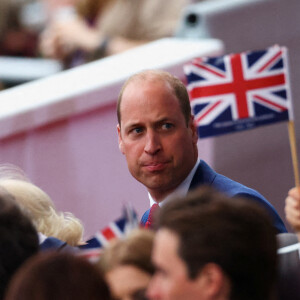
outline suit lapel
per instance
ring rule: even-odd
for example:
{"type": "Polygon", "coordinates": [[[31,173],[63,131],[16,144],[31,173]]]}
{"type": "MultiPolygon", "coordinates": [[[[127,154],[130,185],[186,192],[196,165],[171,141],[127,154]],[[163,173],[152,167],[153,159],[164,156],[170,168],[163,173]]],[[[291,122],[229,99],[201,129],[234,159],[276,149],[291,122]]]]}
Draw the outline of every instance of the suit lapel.
{"type": "Polygon", "coordinates": [[[217,175],[217,173],[212,169],[202,160],[201,160],[197,169],[193,177],[192,181],[190,185],[189,190],[190,191],[201,185],[211,185],[217,175]]]}

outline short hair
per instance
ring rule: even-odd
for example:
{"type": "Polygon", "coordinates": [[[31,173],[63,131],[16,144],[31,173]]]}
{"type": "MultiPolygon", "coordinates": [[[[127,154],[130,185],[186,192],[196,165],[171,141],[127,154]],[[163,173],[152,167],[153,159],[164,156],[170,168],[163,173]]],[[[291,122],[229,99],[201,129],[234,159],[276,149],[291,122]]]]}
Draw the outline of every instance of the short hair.
{"type": "Polygon", "coordinates": [[[13,195],[17,203],[23,212],[31,219],[37,230],[46,236],[51,236],[59,239],[67,243],[72,246],[76,246],[82,241],[83,231],[83,226],[80,220],[71,213],[67,212],[65,213],[57,211],[53,202],[49,196],[42,189],[30,182],[22,170],[16,166],[7,164],[5,165],[0,165],[0,186],[5,189],[11,194],[13,195]]]}
{"type": "Polygon", "coordinates": [[[28,258],[37,253],[39,249],[38,236],[36,230],[28,217],[23,214],[15,202],[14,197],[1,188],[0,187],[0,279],[0,299],[2,299],[5,291],[9,282],[16,271],[28,258]]]}
{"type": "Polygon", "coordinates": [[[19,299],[28,300],[37,300],[41,299],[48,300],[82,300],[86,299],[93,300],[109,300],[110,296],[109,289],[100,272],[97,268],[85,259],[68,253],[56,252],[41,253],[26,262],[18,271],[12,281],[8,289],[6,300],[15,300],[19,299]]]}
{"type": "Polygon", "coordinates": [[[180,242],[178,252],[179,257],[186,263],[190,279],[195,279],[206,263],[215,263],[220,266],[231,282],[231,300],[240,299],[255,299],[264,300],[269,299],[275,281],[276,271],[276,247],[275,230],[266,212],[255,203],[248,199],[236,198],[230,198],[209,188],[200,188],[186,197],[166,203],[160,211],[156,226],[168,229],[179,237],[180,242]]]}
{"type": "Polygon", "coordinates": [[[140,72],[133,75],[124,83],[119,94],[117,105],[117,116],[119,125],[121,126],[121,112],[120,110],[123,94],[127,86],[132,82],[140,80],[142,81],[151,80],[155,80],[165,82],[169,84],[179,102],[181,110],[185,119],[187,126],[191,116],[191,109],[188,92],[185,86],[182,81],[175,76],[165,71],[159,70],[146,70],[141,72],[140,72]]]}
{"type": "Polygon", "coordinates": [[[153,243],[154,235],[152,231],[144,229],[136,229],[123,239],[119,239],[113,240],[110,244],[104,251],[100,258],[99,263],[100,269],[105,273],[106,273],[119,266],[124,265],[129,265],[134,266],[143,271],[152,275],[154,272],[154,267],[151,260],[151,255],[153,243]]]}

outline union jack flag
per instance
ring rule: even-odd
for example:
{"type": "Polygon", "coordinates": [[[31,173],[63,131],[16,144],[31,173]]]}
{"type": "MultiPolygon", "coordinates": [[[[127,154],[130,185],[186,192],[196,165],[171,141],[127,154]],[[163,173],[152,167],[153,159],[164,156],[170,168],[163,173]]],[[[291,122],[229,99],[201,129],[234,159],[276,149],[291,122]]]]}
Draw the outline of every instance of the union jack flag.
{"type": "Polygon", "coordinates": [[[77,254],[86,258],[92,262],[97,262],[103,250],[109,243],[113,239],[118,238],[122,238],[128,234],[129,232],[138,227],[138,222],[137,215],[133,208],[127,205],[124,209],[123,216],[115,221],[111,223],[103,229],[96,232],[96,234],[83,245],[80,245],[77,254]]]}
{"type": "Polygon", "coordinates": [[[207,57],[203,58],[197,58],[191,63],[184,66],[184,70],[187,77],[189,94],[192,107],[198,129],[198,133],[200,138],[223,134],[235,131],[250,129],[255,127],[285,120],[292,119],[291,99],[287,68],[287,49],[276,45],[265,50],[240,53],[211,58],[207,57]]]}

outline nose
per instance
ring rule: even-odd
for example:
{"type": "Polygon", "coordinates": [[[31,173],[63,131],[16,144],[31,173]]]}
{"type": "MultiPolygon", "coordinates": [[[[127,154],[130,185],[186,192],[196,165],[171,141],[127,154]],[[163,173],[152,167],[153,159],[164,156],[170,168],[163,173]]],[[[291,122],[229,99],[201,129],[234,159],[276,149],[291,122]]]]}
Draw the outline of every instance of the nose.
{"type": "Polygon", "coordinates": [[[154,131],[150,130],[149,130],[146,135],[146,140],[144,150],[147,154],[154,155],[158,153],[161,149],[161,143],[160,139],[159,134],[154,131]]]}

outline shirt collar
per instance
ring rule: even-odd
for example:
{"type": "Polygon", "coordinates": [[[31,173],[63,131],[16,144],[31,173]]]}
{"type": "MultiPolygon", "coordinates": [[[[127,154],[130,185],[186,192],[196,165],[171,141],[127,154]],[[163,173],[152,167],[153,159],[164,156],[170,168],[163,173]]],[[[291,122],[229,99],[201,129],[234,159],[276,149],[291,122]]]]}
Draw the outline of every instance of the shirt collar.
{"type": "Polygon", "coordinates": [[[38,232],[39,245],[40,244],[42,244],[47,238],[47,236],[46,236],[40,232],[38,232]]]}
{"type": "MultiPolygon", "coordinates": [[[[178,197],[185,196],[188,192],[191,182],[196,171],[200,162],[200,160],[198,159],[195,165],[189,174],[183,182],[171,193],[160,202],[158,203],[160,207],[162,205],[171,199],[175,197],[178,197]]],[[[148,191],[148,195],[150,202],[150,207],[157,202],[152,198],[152,197],[148,191]]]]}

